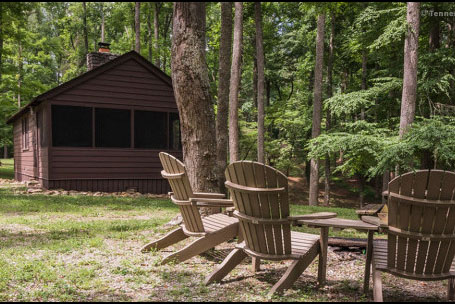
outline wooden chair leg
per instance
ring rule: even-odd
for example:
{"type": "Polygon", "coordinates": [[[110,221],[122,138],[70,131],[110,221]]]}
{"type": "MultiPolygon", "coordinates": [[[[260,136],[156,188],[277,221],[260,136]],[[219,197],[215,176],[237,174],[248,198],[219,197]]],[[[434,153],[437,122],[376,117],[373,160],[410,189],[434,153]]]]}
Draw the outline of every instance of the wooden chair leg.
{"type": "Polygon", "coordinates": [[[214,282],[219,282],[233,269],[244,260],[247,256],[242,249],[235,249],[231,251],[231,252],[220,265],[216,267],[216,268],[211,274],[207,276],[205,280],[205,284],[208,285],[214,282]]]}
{"type": "Polygon", "coordinates": [[[153,249],[159,250],[165,248],[182,240],[187,238],[189,236],[186,236],[183,232],[182,228],[178,228],[170,232],[160,239],[152,242],[144,246],[141,250],[141,252],[147,252],[153,249]]]}
{"type": "Polygon", "coordinates": [[[328,247],[328,241],[329,227],[322,227],[320,231],[320,252],[319,256],[318,273],[318,279],[319,285],[321,285],[325,284],[326,278],[327,261],[328,247]]]}
{"type": "Polygon", "coordinates": [[[316,256],[311,255],[307,255],[305,259],[294,261],[292,263],[288,268],[285,273],[282,277],[272,288],[268,294],[269,297],[276,293],[280,293],[284,290],[290,288],[299,277],[311,263],[316,256]]]}
{"type": "Polygon", "coordinates": [[[217,245],[234,238],[238,232],[238,225],[230,225],[216,232],[197,239],[182,249],[164,258],[160,265],[163,265],[173,260],[178,263],[200,254],[216,246],[217,245]]]}
{"type": "Polygon", "coordinates": [[[448,281],[448,301],[454,301],[455,299],[455,278],[450,278],[448,281]]]}
{"type": "Polygon", "coordinates": [[[373,239],[374,231],[370,230],[369,232],[368,230],[368,240],[366,254],[366,261],[364,279],[364,295],[368,295],[369,290],[369,286],[371,267],[371,261],[373,249],[373,239]]]}
{"type": "Polygon", "coordinates": [[[260,270],[260,258],[253,257],[252,260],[252,266],[253,272],[261,271],[260,270]]]}
{"type": "Polygon", "coordinates": [[[377,270],[373,261],[373,268],[372,266],[373,274],[373,297],[375,302],[383,302],[382,283],[382,275],[381,271],[377,270]]]}

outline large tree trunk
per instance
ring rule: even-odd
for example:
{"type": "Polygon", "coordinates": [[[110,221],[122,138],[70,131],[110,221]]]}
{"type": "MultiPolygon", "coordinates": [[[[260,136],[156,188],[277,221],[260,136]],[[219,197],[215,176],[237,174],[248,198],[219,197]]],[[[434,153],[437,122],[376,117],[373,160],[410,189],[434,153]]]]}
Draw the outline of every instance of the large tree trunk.
{"type": "Polygon", "coordinates": [[[243,38],[243,2],[235,2],[234,32],[233,53],[233,58],[231,68],[231,73],[229,97],[229,140],[230,162],[239,161],[239,137],[238,114],[238,99],[240,83],[241,71],[242,42],[243,38]]]}
{"type": "MultiPolygon", "coordinates": [[[[319,136],[321,132],[322,104],[322,75],[323,63],[324,41],[325,14],[320,14],[318,17],[317,26],[316,49],[316,57],[314,79],[314,94],[313,111],[312,134],[312,138],[315,138],[319,136]]],[[[309,205],[318,205],[319,179],[319,159],[311,159],[311,166],[309,190],[309,205]]]]}
{"type": "Polygon", "coordinates": [[[213,106],[209,90],[209,81],[203,42],[205,35],[204,18],[205,20],[205,3],[193,2],[175,2],[173,10],[173,34],[171,55],[172,79],[175,97],[180,116],[184,162],[187,168],[190,181],[194,191],[214,192],[217,190],[216,165],[215,123],[213,106]]]}
{"type": "Polygon", "coordinates": [[[227,165],[228,131],[229,94],[230,71],[231,61],[232,28],[232,2],[221,2],[221,31],[219,55],[219,75],[216,129],[217,151],[217,161],[219,186],[220,192],[225,192],[224,181],[224,171],[227,165]]]}
{"type": "Polygon", "coordinates": [[[88,39],[87,22],[87,15],[86,2],[82,2],[83,6],[83,30],[84,40],[85,54],[88,54],[89,50],[88,43],[88,39]]]}
{"type": "Polygon", "coordinates": [[[402,98],[400,122],[400,128],[399,132],[400,138],[402,138],[414,120],[416,103],[417,85],[417,71],[418,49],[419,26],[420,20],[420,3],[416,2],[407,2],[407,22],[409,26],[408,29],[405,40],[404,53],[404,70],[403,83],[402,98]]]}
{"type": "MultiPolygon", "coordinates": [[[[327,98],[333,97],[333,65],[334,43],[333,45],[335,30],[335,16],[333,13],[331,16],[331,30],[329,42],[329,50],[327,64],[327,98]]],[[[330,201],[330,182],[331,168],[330,164],[331,162],[329,154],[326,154],[325,163],[325,176],[324,205],[328,206],[330,201]]],[[[328,131],[331,127],[332,120],[331,117],[331,113],[329,109],[327,109],[326,116],[326,130],[328,131]]]]}
{"type": "Polygon", "coordinates": [[[140,54],[140,2],[135,2],[135,51],[140,54]]]}
{"type": "Polygon", "coordinates": [[[155,64],[159,69],[160,65],[160,60],[159,41],[159,18],[160,8],[161,4],[159,2],[155,2],[154,19],[154,36],[155,60],[155,64]]]}
{"type": "Polygon", "coordinates": [[[265,162],[264,149],[264,135],[265,131],[264,126],[264,82],[265,78],[264,74],[265,64],[263,45],[262,18],[261,6],[261,2],[255,2],[255,12],[256,34],[256,52],[258,77],[257,88],[257,101],[258,119],[257,123],[258,125],[257,158],[258,162],[263,163],[265,162]]]}

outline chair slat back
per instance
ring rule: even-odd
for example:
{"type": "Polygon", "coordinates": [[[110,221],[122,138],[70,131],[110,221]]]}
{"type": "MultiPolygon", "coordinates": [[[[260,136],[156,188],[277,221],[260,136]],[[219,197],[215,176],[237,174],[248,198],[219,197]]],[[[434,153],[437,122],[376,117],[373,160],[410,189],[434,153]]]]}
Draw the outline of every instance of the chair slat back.
{"type": "Polygon", "coordinates": [[[439,275],[448,273],[455,254],[455,199],[454,195],[455,183],[455,173],[441,170],[422,170],[414,172],[410,172],[397,177],[389,183],[389,191],[388,206],[389,210],[388,231],[388,268],[403,272],[410,276],[415,275],[439,275]]]}
{"type": "Polygon", "coordinates": [[[163,177],[168,179],[168,181],[173,192],[174,199],[181,201],[188,201],[188,205],[178,205],[181,213],[186,230],[190,232],[205,232],[204,228],[198,208],[189,204],[189,199],[194,195],[186,172],[186,169],[183,163],[171,155],[160,151],[159,155],[165,174],[170,175],[175,175],[182,174],[181,176],[170,178],[164,174],[163,177]]]}
{"type": "Polygon", "coordinates": [[[288,188],[288,181],[286,176],[277,170],[271,167],[257,162],[247,161],[241,161],[230,164],[225,170],[225,174],[227,182],[226,185],[229,190],[237,212],[242,216],[239,219],[241,230],[244,236],[246,247],[250,250],[258,253],[274,255],[280,255],[291,254],[291,243],[290,224],[284,221],[278,221],[289,217],[288,188]]]}

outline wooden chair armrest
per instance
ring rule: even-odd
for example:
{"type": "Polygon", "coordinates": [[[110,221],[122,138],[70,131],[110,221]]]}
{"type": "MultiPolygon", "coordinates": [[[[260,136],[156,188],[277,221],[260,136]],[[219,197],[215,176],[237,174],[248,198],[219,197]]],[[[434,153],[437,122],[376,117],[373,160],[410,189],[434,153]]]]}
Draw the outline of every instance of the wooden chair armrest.
{"type": "Polygon", "coordinates": [[[337,214],[333,212],[319,212],[317,213],[307,214],[303,215],[289,216],[288,218],[292,223],[294,225],[302,225],[297,223],[296,222],[300,220],[305,220],[324,219],[329,219],[333,218],[337,216],[337,214]]]}
{"type": "Polygon", "coordinates": [[[190,202],[194,205],[198,207],[233,207],[234,205],[232,200],[228,199],[224,199],[206,198],[190,198],[190,202]]]}
{"type": "Polygon", "coordinates": [[[234,211],[235,211],[235,207],[227,207],[226,210],[227,215],[231,217],[233,217],[234,211]]]}
{"type": "Polygon", "coordinates": [[[194,192],[193,195],[194,198],[208,198],[219,199],[223,199],[227,196],[225,194],[217,193],[210,193],[194,192]]]}

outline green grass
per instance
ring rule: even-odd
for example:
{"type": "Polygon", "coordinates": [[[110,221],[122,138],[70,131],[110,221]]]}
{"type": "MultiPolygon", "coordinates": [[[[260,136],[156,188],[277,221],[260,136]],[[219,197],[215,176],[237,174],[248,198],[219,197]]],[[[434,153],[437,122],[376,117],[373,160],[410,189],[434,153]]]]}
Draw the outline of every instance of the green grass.
{"type": "Polygon", "coordinates": [[[0,160],[2,164],[0,167],[0,179],[14,179],[14,159],[0,159],[0,160]]]}
{"type": "MultiPolygon", "coordinates": [[[[231,273],[229,282],[218,285],[203,286],[204,279],[222,260],[200,255],[180,264],[158,265],[162,258],[190,243],[189,239],[161,251],[142,254],[139,249],[151,240],[161,237],[173,227],[163,225],[178,214],[178,208],[167,199],[137,198],[108,196],[104,197],[57,195],[48,196],[40,194],[34,195],[15,194],[14,188],[0,188],[0,301],[218,301],[265,301],[268,290],[281,277],[286,265],[264,261],[262,265],[265,270],[255,275],[251,274],[249,261],[240,265],[231,273]]],[[[302,277],[296,287],[273,299],[280,301],[314,301],[331,300],[326,289],[316,289],[317,263],[313,263],[302,277]]],[[[365,301],[359,282],[363,273],[363,265],[359,266],[356,280],[333,281],[329,286],[330,294],[336,294],[336,300],[365,301]]],[[[354,209],[292,205],[290,213],[294,215],[325,211],[336,212],[340,218],[357,219],[354,209]]],[[[338,236],[366,238],[365,234],[350,230],[339,232],[331,231],[330,236],[338,236]]],[[[214,253],[227,255],[236,243],[222,243],[214,253]]],[[[318,229],[295,227],[301,231],[319,233],[318,229]]],[[[340,262],[328,265],[332,272],[340,262]]],[[[398,292],[396,298],[401,296],[398,292]]]]}

